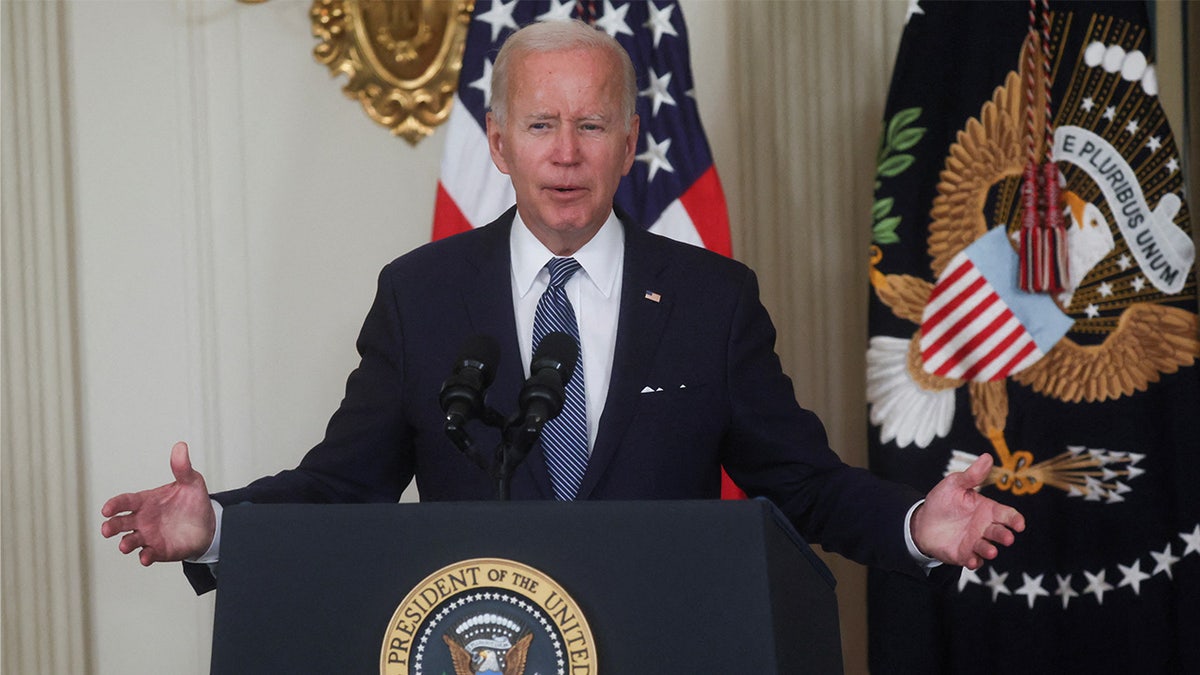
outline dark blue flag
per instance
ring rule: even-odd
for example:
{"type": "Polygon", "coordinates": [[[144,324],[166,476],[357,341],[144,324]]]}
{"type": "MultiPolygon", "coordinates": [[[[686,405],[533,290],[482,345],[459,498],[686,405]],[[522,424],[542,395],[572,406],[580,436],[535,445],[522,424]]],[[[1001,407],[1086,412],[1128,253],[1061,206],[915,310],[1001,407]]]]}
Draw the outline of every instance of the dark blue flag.
{"type": "Polygon", "coordinates": [[[1047,7],[1021,2],[913,2],[898,56],[881,135],[873,219],[868,387],[871,467],[880,474],[924,490],[985,452],[997,462],[984,494],[1020,509],[1029,524],[1016,543],[977,571],[939,567],[928,584],[872,570],[869,579],[870,662],[873,673],[1200,672],[1200,385],[1195,256],[1183,188],[1181,151],[1160,105],[1154,55],[1144,4],[1137,2],[1053,2],[1047,7]],[[1064,261],[1053,288],[1027,290],[1021,274],[1027,235],[1050,219],[1053,210],[1062,221],[1049,255],[1064,261]]]}

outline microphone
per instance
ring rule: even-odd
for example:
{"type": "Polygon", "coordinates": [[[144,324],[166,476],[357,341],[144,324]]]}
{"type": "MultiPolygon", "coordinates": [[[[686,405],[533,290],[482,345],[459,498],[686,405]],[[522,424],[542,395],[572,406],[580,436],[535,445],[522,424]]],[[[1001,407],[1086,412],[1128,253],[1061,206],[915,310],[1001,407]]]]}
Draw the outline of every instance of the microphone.
{"type": "Polygon", "coordinates": [[[579,347],[575,339],[565,333],[556,331],[548,334],[542,339],[532,359],[530,377],[524,384],[519,394],[520,407],[526,433],[538,434],[545,423],[560,413],[565,399],[565,387],[572,376],[579,356],[579,347]]]}
{"type": "Polygon", "coordinates": [[[458,443],[457,437],[463,435],[462,427],[470,420],[484,415],[484,391],[494,381],[499,354],[499,347],[493,338],[485,335],[474,335],[466,341],[454,363],[452,374],[444,382],[439,395],[439,402],[446,416],[444,427],[446,433],[458,443]]]}

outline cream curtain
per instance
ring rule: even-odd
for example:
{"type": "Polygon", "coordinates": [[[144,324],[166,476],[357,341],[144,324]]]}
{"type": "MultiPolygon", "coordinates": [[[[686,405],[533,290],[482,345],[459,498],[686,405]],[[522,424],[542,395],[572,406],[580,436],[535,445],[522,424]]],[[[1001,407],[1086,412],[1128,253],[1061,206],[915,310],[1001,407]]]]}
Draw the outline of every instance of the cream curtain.
{"type": "MultiPolygon", "coordinates": [[[[758,271],[762,294],[779,332],[777,350],[795,385],[799,403],[817,412],[826,425],[832,446],[850,464],[866,466],[865,358],[866,344],[867,262],[876,149],[891,70],[905,15],[904,2],[737,2],[731,6],[734,73],[741,74],[737,91],[739,128],[735,165],[720,168],[729,185],[735,255],[758,271]]],[[[837,576],[845,671],[866,672],[865,568],[837,556],[824,556],[837,576]]]]}
{"type": "Polygon", "coordinates": [[[3,26],[2,110],[3,174],[2,188],[3,310],[3,442],[0,510],[3,514],[0,557],[3,585],[3,652],[0,662],[5,673],[52,673],[87,672],[85,571],[81,457],[78,433],[79,406],[72,264],[73,214],[65,105],[63,4],[55,2],[5,2],[0,4],[3,26]]]}

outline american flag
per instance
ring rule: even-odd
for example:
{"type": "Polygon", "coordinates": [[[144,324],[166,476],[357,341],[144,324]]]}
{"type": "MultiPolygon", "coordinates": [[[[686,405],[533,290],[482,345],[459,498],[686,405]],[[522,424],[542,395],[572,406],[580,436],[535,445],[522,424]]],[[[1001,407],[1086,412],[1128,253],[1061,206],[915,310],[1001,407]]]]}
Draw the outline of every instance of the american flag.
{"type": "Polygon", "coordinates": [[[731,250],[726,202],[700,121],[693,88],[686,29],[680,7],[674,1],[580,2],[573,0],[526,1],[480,0],[476,4],[467,37],[458,89],[450,117],[435,206],[433,234],[434,240],[489,223],[516,201],[510,181],[494,167],[489,155],[485,130],[485,114],[489,105],[492,63],[503,41],[518,27],[539,21],[581,18],[614,36],[631,54],[638,77],[638,112],[642,123],[635,164],[618,189],[615,203],[641,226],[658,233],[730,256],[731,250]]]}

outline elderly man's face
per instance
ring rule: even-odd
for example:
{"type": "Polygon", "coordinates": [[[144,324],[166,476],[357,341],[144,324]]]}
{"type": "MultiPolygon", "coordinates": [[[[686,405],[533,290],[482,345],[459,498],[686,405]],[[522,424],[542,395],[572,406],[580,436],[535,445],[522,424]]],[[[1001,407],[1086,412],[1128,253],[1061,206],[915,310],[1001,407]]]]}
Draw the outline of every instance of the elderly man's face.
{"type": "Polygon", "coordinates": [[[636,115],[627,130],[621,108],[620,76],[616,60],[604,51],[575,50],[559,52],[529,54],[511,64],[507,113],[503,125],[488,115],[488,135],[492,158],[500,171],[510,176],[516,192],[519,214],[536,237],[556,254],[570,255],[591,238],[607,218],[621,177],[629,171],[635,156],[638,125],[636,115]]]}

